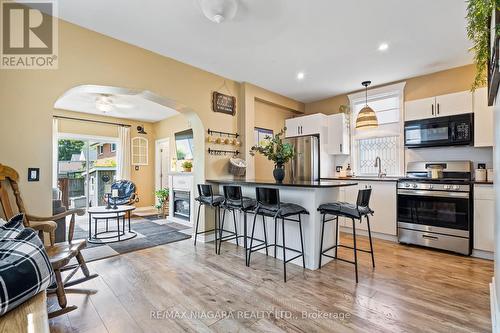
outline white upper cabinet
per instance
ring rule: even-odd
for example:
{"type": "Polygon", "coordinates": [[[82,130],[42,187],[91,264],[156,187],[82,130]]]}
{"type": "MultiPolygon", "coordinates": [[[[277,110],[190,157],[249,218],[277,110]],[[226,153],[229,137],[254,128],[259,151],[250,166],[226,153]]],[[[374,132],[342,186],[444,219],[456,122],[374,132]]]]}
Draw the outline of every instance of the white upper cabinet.
{"type": "Polygon", "coordinates": [[[405,121],[408,121],[429,118],[434,117],[435,113],[435,97],[430,97],[432,98],[428,98],[410,101],[405,103],[405,121]]]}
{"type": "Polygon", "coordinates": [[[460,114],[471,113],[473,112],[472,94],[468,91],[460,92],[411,101],[405,103],[405,121],[424,119],[435,117],[447,116],[460,114]]]}
{"type": "Polygon", "coordinates": [[[494,130],[493,107],[488,106],[487,92],[487,88],[480,88],[475,90],[473,94],[474,123],[474,147],[492,147],[494,140],[494,130]]]}
{"type": "Polygon", "coordinates": [[[328,116],[328,136],[327,153],[334,155],[348,155],[350,152],[349,118],[343,113],[340,113],[328,116]]]}
{"type": "Polygon", "coordinates": [[[454,93],[438,96],[436,96],[436,111],[435,113],[437,117],[444,116],[448,116],[469,113],[473,112],[472,98],[472,94],[468,91],[454,93]]]}
{"type": "Polygon", "coordinates": [[[326,127],[326,115],[319,113],[300,117],[298,117],[285,120],[286,132],[286,137],[302,136],[318,134],[324,134],[324,127],[326,127]]]}

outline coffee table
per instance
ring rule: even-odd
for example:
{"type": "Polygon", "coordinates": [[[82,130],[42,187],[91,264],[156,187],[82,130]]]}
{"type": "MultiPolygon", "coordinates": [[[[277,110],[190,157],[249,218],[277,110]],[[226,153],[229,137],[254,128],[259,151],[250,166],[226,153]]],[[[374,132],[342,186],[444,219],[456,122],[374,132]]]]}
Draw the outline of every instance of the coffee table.
{"type": "Polygon", "coordinates": [[[131,230],[130,219],[131,212],[136,208],[130,205],[121,205],[114,209],[109,209],[104,206],[90,207],[87,211],[89,218],[88,222],[89,224],[89,231],[88,242],[95,244],[112,243],[131,239],[137,236],[137,233],[131,230]],[[106,227],[104,231],[98,231],[98,220],[102,220],[106,221],[106,227]],[[109,230],[109,220],[116,220],[117,229],[109,230]],[[128,219],[128,231],[126,231],[125,224],[127,217],[128,219]],[[92,232],[92,219],[94,219],[94,232],[92,232]],[[122,227],[120,230],[120,218],[122,221],[122,227]]]}

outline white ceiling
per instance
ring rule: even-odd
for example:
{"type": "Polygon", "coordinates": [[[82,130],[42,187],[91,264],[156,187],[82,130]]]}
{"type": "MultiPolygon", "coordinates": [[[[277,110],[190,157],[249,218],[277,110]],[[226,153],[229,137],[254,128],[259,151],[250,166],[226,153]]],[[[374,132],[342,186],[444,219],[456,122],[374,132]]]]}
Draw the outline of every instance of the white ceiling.
{"type": "Polygon", "coordinates": [[[472,58],[467,49],[471,46],[466,37],[466,0],[421,0],[417,1],[387,0],[346,0],[342,1],[322,0],[239,0],[239,8],[233,21],[215,24],[204,17],[196,0],[73,0],[59,2],[60,17],[68,21],[237,81],[245,81],[299,100],[306,102],[360,89],[362,80],[371,80],[377,85],[471,63],[472,58]],[[386,52],[378,52],[378,45],[383,42],[390,44],[386,52]],[[302,70],[306,78],[299,82],[295,76],[302,70]]]}
{"type": "Polygon", "coordinates": [[[169,102],[147,91],[133,91],[128,89],[108,86],[82,85],[69,90],[55,102],[54,108],[59,109],[91,114],[148,122],[155,122],[180,114],[176,110],[168,106],[169,102]],[[104,94],[111,99],[113,106],[112,111],[103,112],[96,107],[96,99],[104,94]]]}

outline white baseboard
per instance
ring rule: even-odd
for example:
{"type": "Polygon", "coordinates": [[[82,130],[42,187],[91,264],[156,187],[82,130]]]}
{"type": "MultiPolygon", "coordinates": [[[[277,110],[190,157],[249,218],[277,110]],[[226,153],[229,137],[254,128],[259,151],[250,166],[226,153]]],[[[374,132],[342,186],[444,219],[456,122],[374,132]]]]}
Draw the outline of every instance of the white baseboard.
{"type": "Polygon", "coordinates": [[[490,285],[490,304],[491,310],[492,332],[494,333],[500,333],[500,315],[497,301],[495,283],[495,279],[493,276],[491,284],[490,285]]]}
{"type": "Polygon", "coordinates": [[[482,258],[480,259],[494,260],[494,254],[493,252],[485,251],[481,250],[473,249],[471,256],[473,257],[482,258]]]}
{"type": "MultiPolygon", "coordinates": [[[[391,241],[394,242],[398,242],[397,236],[393,235],[390,235],[382,233],[374,232],[372,230],[371,234],[373,238],[374,238],[391,241]]],[[[368,236],[368,231],[366,230],[356,228],[356,234],[359,235],[368,236]]],[[[347,233],[352,234],[352,228],[348,227],[340,226],[340,231],[343,232],[347,233]]]]}

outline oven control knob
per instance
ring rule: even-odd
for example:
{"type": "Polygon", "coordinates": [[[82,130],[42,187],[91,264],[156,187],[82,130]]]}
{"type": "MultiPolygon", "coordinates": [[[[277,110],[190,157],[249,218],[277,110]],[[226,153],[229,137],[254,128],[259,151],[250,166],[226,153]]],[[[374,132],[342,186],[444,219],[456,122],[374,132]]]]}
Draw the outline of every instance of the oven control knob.
{"type": "Polygon", "coordinates": [[[415,190],[418,186],[415,182],[412,186],[415,190]]]}
{"type": "Polygon", "coordinates": [[[407,189],[408,187],[409,189],[410,185],[409,183],[405,183],[404,185],[407,189]]]}
{"type": "Polygon", "coordinates": [[[433,184],[429,184],[429,189],[433,189],[434,187],[434,185],[433,184]]]}
{"type": "Polygon", "coordinates": [[[458,185],[454,185],[453,188],[453,190],[459,190],[460,188],[460,186],[458,185]]]}
{"type": "Polygon", "coordinates": [[[446,190],[450,190],[451,189],[451,185],[444,185],[444,189],[446,190]]]}

